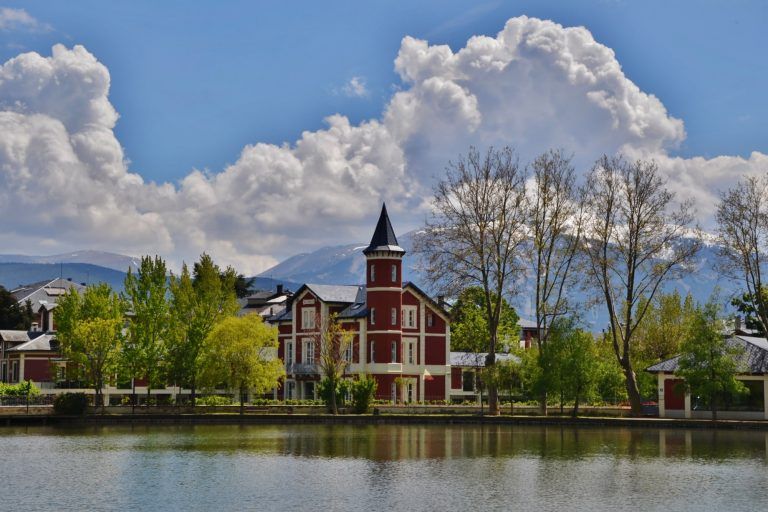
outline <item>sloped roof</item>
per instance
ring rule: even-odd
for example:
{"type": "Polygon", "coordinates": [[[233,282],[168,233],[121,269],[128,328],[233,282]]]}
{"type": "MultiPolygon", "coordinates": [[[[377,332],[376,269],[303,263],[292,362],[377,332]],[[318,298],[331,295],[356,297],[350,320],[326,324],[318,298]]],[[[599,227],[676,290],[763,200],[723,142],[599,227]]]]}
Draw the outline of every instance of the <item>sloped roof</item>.
{"type": "MultiPolygon", "coordinates": [[[[450,362],[451,366],[475,367],[480,368],[485,367],[485,363],[488,353],[456,352],[450,352],[450,362]]],[[[496,353],[496,362],[511,361],[519,362],[519,358],[513,354],[505,353],[496,353]]]]}
{"type": "MultiPolygon", "coordinates": [[[[763,374],[768,373],[768,339],[762,338],[735,335],[728,338],[727,341],[730,345],[740,346],[745,350],[740,357],[740,366],[744,369],[744,373],[759,374],[763,374]]],[[[680,356],[676,356],[651,366],[645,370],[651,373],[672,373],[678,369],[680,356]]]]}
{"type": "Polygon", "coordinates": [[[33,311],[38,312],[42,306],[48,310],[52,309],[52,305],[56,303],[60,297],[66,293],[69,289],[74,288],[79,292],[83,292],[86,286],[68,279],[60,278],[55,279],[22,286],[11,291],[11,292],[18,302],[25,302],[28,300],[32,303],[33,311]]]}
{"type": "Polygon", "coordinates": [[[355,301],[337,315],[340,318],[358,318],[367,316],[369,309],[366,307],[367,293],[365,286],[359,286],[355,300],[355,301]]]}
{"type": "Polygon", "coordinates": [[[23,330],[0,330],[0,339],[7,342],[26,342],[30,340],[28,332],[23,330]]]}
{"type": "Polygon", "coordinates": [[[58,344],[55,335],[45,334],[27,342],[9,349],[9,352],[13,351],[16,352],[39,351],[58,351],[58,344]]]}
{"type": "Polygon", "coordinates": [[[383,251],[405,253],[405,250],[400,247],[397,241],[395,234],[388,216],[385,203],[383,204],[381,213],[374,232],[373,236],[369,245],[362,253],[367,254],[378,251],[383,251]]]}
{"type": "Polygon", "coordinates": [[[332,285],[310,284],[303,285],[309,289],[321,300],[325,302],[344,303],[354,303],[358,295],[358,291],[362,287],[358,285],[332,285]]]}

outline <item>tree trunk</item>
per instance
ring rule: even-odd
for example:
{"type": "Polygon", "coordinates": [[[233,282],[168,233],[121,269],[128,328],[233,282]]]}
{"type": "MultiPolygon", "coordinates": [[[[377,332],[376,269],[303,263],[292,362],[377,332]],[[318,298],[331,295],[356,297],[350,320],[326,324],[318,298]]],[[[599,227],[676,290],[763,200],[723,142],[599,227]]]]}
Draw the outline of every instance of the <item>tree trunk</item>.
{"type": "Polygon", "coordinates": [[[548,412],[547,403],[547,398],[548,398],[546,390],[543,390],[540,395],[539,398],[539,410],[541,415],[543,416],[547,416],[548,412]]]}
{"type": "Polygon", "coordinates": [[[241,385],[239,389],[240,399],[240,415],[244,415],[244,400],[245,392],[246,392],[245,388],[241,385]]]}
{"type": "Polygon", "coordinates": [[[488,389],[488,407],[489,415],[496,416],[500,415],[499,406],[498,394],[498,390],[496,385],[492,383],[488,389]]]}
{"type": "Polygon", "coordinates": [[[717,412],[716,397],[715,393],[710,396],[710,407],[712,416],[712,420],[713,422],[717,421],[717,412]]]}
{"type": "Polygon", "coordinates": [[[132,377],[132,394],[131,398],[132,414],[136,413],[135,412],[136,401],[137,399],[136,392],[135,377],[132,377]]]}
{"type": "Polygon", "coordinates": [[[574,408],[572,414],[572,415],[575,419],[578,415],[579,403],[580,391],[580,387],[577,387],[575,395],[574,408]]]}
{"type": "Polygon", "coordinates": [[[196,384],[194,378],[193,378],[191,383],[190,392],[190,399],[192,407],[195,407],[196,403],[196,384]]]}
{"type": "Polygon", "coordinates": [[[337,385],[335,379],[329,379],[328,382],[330,389],[330,411],[332,415],[338,415],[338,410],[336,396],[336,391],[337,385]]]}
{"type": "Polygon", "coordinates": [[[640,416],[642,411],[642,401],[637,382],[636,376],[630,365],[623,364],[626,378],[626,387],[630,404],[632,416],[640,416]]]}

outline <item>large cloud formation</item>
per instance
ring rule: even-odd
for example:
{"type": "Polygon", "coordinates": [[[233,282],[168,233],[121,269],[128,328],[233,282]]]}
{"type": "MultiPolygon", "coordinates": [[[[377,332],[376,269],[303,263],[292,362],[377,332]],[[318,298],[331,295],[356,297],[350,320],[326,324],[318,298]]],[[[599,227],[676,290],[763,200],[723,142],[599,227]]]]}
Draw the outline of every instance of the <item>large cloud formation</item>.
{"type": "Polygon", "coordinates": [[[89,247],[136,254],[160,252],[176,264],[193,259],[203,250],[247,273],[263,270],[279,258],[304,249],[365,237],[383,199],[405,224],[416,225],[423,217],[424,199],[446,163],[469,145],[513,144],[525,160],[550,147],[561,147],[577,155],[577,163],[585,167],[602,153],[620,152],[657,160],[681,198],[694,198],[705,224],[716,201],[716,194],[741,176],[768,169],[768,156],[754,152],[751,157],[679,158],[670,153],[685,139],[683,122],[670,116],[660,100],[642,91],[624,75],[612,49],[599,44],[585,28],[565,28],[553,22],[521,17],[510,19],[496,37],[476,36],[458,51],[405,36],[394,64],[404,86],[390,100],[382,118],[353,125],[342,114],[327,117],[327,129],[303,133],[298,141],[280,146],[258,143],[245,147],[236,162],[215,175],[193,170],[179,184],[149,183],[130,169],[113,129],[118,117],[108,98],[110,74],[84,47],[54,47],[50,58],[26,52],[0,66],[0,219],[0,231],[6,251],[41,252],[89,247]]]}

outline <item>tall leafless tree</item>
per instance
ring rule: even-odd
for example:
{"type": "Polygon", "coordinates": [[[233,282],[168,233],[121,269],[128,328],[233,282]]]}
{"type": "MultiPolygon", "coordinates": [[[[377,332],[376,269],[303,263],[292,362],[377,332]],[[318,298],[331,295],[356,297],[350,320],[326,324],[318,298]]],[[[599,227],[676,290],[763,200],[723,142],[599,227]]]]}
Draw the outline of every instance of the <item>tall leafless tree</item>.
{"type": "MultiPolygon", "coordinates": [[[[583,222],[583,209],[576,183],[576,174],[570,158],[564,155],[562,150],[555,151],[551,150],[539,156],[531,165],[531,180],[529,218],[528,222],[530,235],[529,268],[535,279],[535,317],[537,332],[537,343],[540,365],[545,361],[545,354],[550,325],[558,318],[573,312],[573,306],[568,299],[568,289],[575,285],[573,270],[577,258],[583,222]]],[[[546,389],[540,398],[541,411],[546,414],[546,389]]]]}
{"type": "MultiPolygon", "coordinates": [[[[470,285],[481,286],[485,299],[485,315],[489,331],[486,366],[495,365],[499,322],[504,294],[511,293],[514,275],[521,269],[520,248],[525,238],[526,210],[525,177],[514,151],[507,147],[500,150],[491,148],[483,154],[471,147],[466,157],[448,165],[445,178],[436,185],[433,203],[433,213],[423,232],[415,241],[416,252],[422,255],[426,273],[435,288],[449,295],[455,295],[461,289],[470,285]]],[[[488,395],[490,414],[499,414],[498,390],[491,384],[488,395]]]]}
{"type": "Polygon", "coordinates": [[[699,237],[686,237],[693,219],[691,203],[685,203],[673,210],[674,194],[669,191],[654,162],[640,160],[630,163],[621,157],[603,156],[595,165],[588,176],[584,196],[587,217],[582,246],[587,257],[590,277],[605,303],[610,320],[609,333],[615,355],[625,374],[627,391],[633,415],[641,412],[641,399],[631,353],[637,327],[642,321],[652,300],[665,282],[687,271],[700,246],[699,237]]]}
{"type": "Polygon", "coordinates": [[[744,283],[758,319],[765,333],[768,326],[768,291],[764,287],[762,279],[768,257],[766,253],[768,246],[768,175],[760,177],[747,177],[733,188],[722,194],[716,216],[720,246],[720,267],[727,275],[744,283]]]}

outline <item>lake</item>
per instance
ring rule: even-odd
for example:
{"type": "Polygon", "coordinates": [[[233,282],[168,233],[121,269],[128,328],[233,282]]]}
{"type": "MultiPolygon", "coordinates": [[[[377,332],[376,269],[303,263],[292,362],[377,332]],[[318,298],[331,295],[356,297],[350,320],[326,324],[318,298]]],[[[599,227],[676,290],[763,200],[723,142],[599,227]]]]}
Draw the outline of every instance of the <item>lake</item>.
{"type": "Polygon", "coordinates": [[[768,510],[768,432],[514,426],[261,426],[186,425],[182,426],[128,426],[77,428],[49,427],[0,428],[0,463],[2,478],[0,510],[16,511],[55,510],[216,510],[314,510],[365,511],[372,510],[433,511],[514,510],[601,511],[644,510],[747,511],[768,510]]]}

